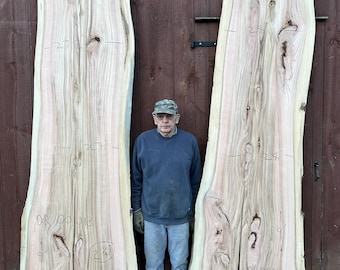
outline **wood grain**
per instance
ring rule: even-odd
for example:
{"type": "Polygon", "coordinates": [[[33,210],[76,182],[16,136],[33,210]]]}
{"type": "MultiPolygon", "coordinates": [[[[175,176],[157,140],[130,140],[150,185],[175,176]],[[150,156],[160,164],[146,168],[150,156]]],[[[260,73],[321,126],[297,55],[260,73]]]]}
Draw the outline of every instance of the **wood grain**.
{"type": "Polygon", "coordinates": [[[301,210],[301,180],[303,172],[302,151],[303,126],[314,44],[315,27],[313,1],[307,0],[273,1],[224,1],[218,37],[209,128],[209,137],[201,187],[196,207],[196,222],[192,260],[190,269],[271,269],[304,269],[303,248],[303,220],[301,210]]]}
{"type": "Polygon", "coordinates": [[[134,39],[129,1],[92,1],[58,0],[54,1],[38,0],[38,24],[35,62],[34,113],[30,183],[22,221],[21,269],[136,269],[136,263],[130,209],[129,158],[129,137],[132,85],[134,62],[134,39]]]}

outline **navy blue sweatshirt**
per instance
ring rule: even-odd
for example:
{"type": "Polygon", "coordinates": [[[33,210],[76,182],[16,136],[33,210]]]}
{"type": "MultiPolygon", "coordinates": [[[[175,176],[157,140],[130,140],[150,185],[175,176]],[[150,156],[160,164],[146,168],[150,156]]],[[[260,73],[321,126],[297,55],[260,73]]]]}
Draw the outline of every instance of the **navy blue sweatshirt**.
{"type": "Polygon", "coordinates": [[[137,139],[134,146],[131,172],[132,182],[132,204],[133,212],[141,208],[145,220],[153,223],[169,225],[181,224],[189,221],[192,214],[200,183],[202,168],[198,145],[195,137],[190,133],[177,128],[177,133],[169,138],[165,137],[158,133],[156,128],[141,134],[137,139]]]}

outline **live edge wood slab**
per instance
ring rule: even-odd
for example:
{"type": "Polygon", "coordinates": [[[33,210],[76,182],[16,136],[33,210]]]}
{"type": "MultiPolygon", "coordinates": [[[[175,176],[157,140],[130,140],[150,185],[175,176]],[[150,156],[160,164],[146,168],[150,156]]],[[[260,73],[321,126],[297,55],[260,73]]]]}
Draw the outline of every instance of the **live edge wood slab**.
{"type": "Polygon", "coordinates": [[[190,269],[273,270],[304,269],[303,226],[303,215],[301,211],[301,181],[303,173],[302,144],[306,101],[308,90],[314,46],[315,24],[313,0],[249,0],[243,1],[231,0],[223,2],[222,12],[218,35],[207,149],[201,186],[196,205],[196,220],[190,269]]]}
{"type": "Polygon", "coordinates": [[[38,23],[35,62],[33,133],[30,180],[26,203],[22,217],[21,269],[137,269],[130,210],[129,145],[130,120],[134,63],[134,36],[130,11],[130,2],[126,0],[117,1],[103,0],[98,1],[86,0],[38,0],[38,23]]]}

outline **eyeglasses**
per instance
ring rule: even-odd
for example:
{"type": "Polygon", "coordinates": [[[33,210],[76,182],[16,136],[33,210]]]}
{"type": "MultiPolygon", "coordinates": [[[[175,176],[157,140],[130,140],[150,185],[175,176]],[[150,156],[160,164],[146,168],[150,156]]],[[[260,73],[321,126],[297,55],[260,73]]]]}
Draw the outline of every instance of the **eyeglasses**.
{"type": "Polygon", "coordinates": [[[163,113],[165,114],[161,113],[163,114],[157,114],[153,115],[158,119],[156,120],[160,120],[160,121],[164,119],[162,118],[166,118],[168,120],[173,120],[176,116],[178,114],[169,114],[163,113]]]}

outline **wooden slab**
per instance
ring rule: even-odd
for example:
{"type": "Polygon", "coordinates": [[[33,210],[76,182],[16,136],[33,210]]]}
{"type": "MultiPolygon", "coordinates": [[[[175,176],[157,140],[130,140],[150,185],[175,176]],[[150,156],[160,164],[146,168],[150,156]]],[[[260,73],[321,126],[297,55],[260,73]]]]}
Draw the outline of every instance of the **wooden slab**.
{"type": "Polygon", "coordinates": [[[202,183],[196,207],[196,222],[191,269],[249,269],[253,270],[266,269],[304,269],[303,238],[303,219],[301,211],[301,178],[303,173],[302,150],[303,126],[314,44],[315,26],[313,0],[267,1],[248,0],[246,1],[224,1],[222,11],[217,46],[208,141],[202,183]]]}
{"type": "Polygon", "coordinates": [[[35,63],[34,112],[30,183],[22,220],[21,269],[136,269],[136,263],[130,209],[129,158],[129,134],[134,58],[134,39],[129,1],[90,1],[60,0],[52,1],[38,0],[38,24],[35,63]]]}

